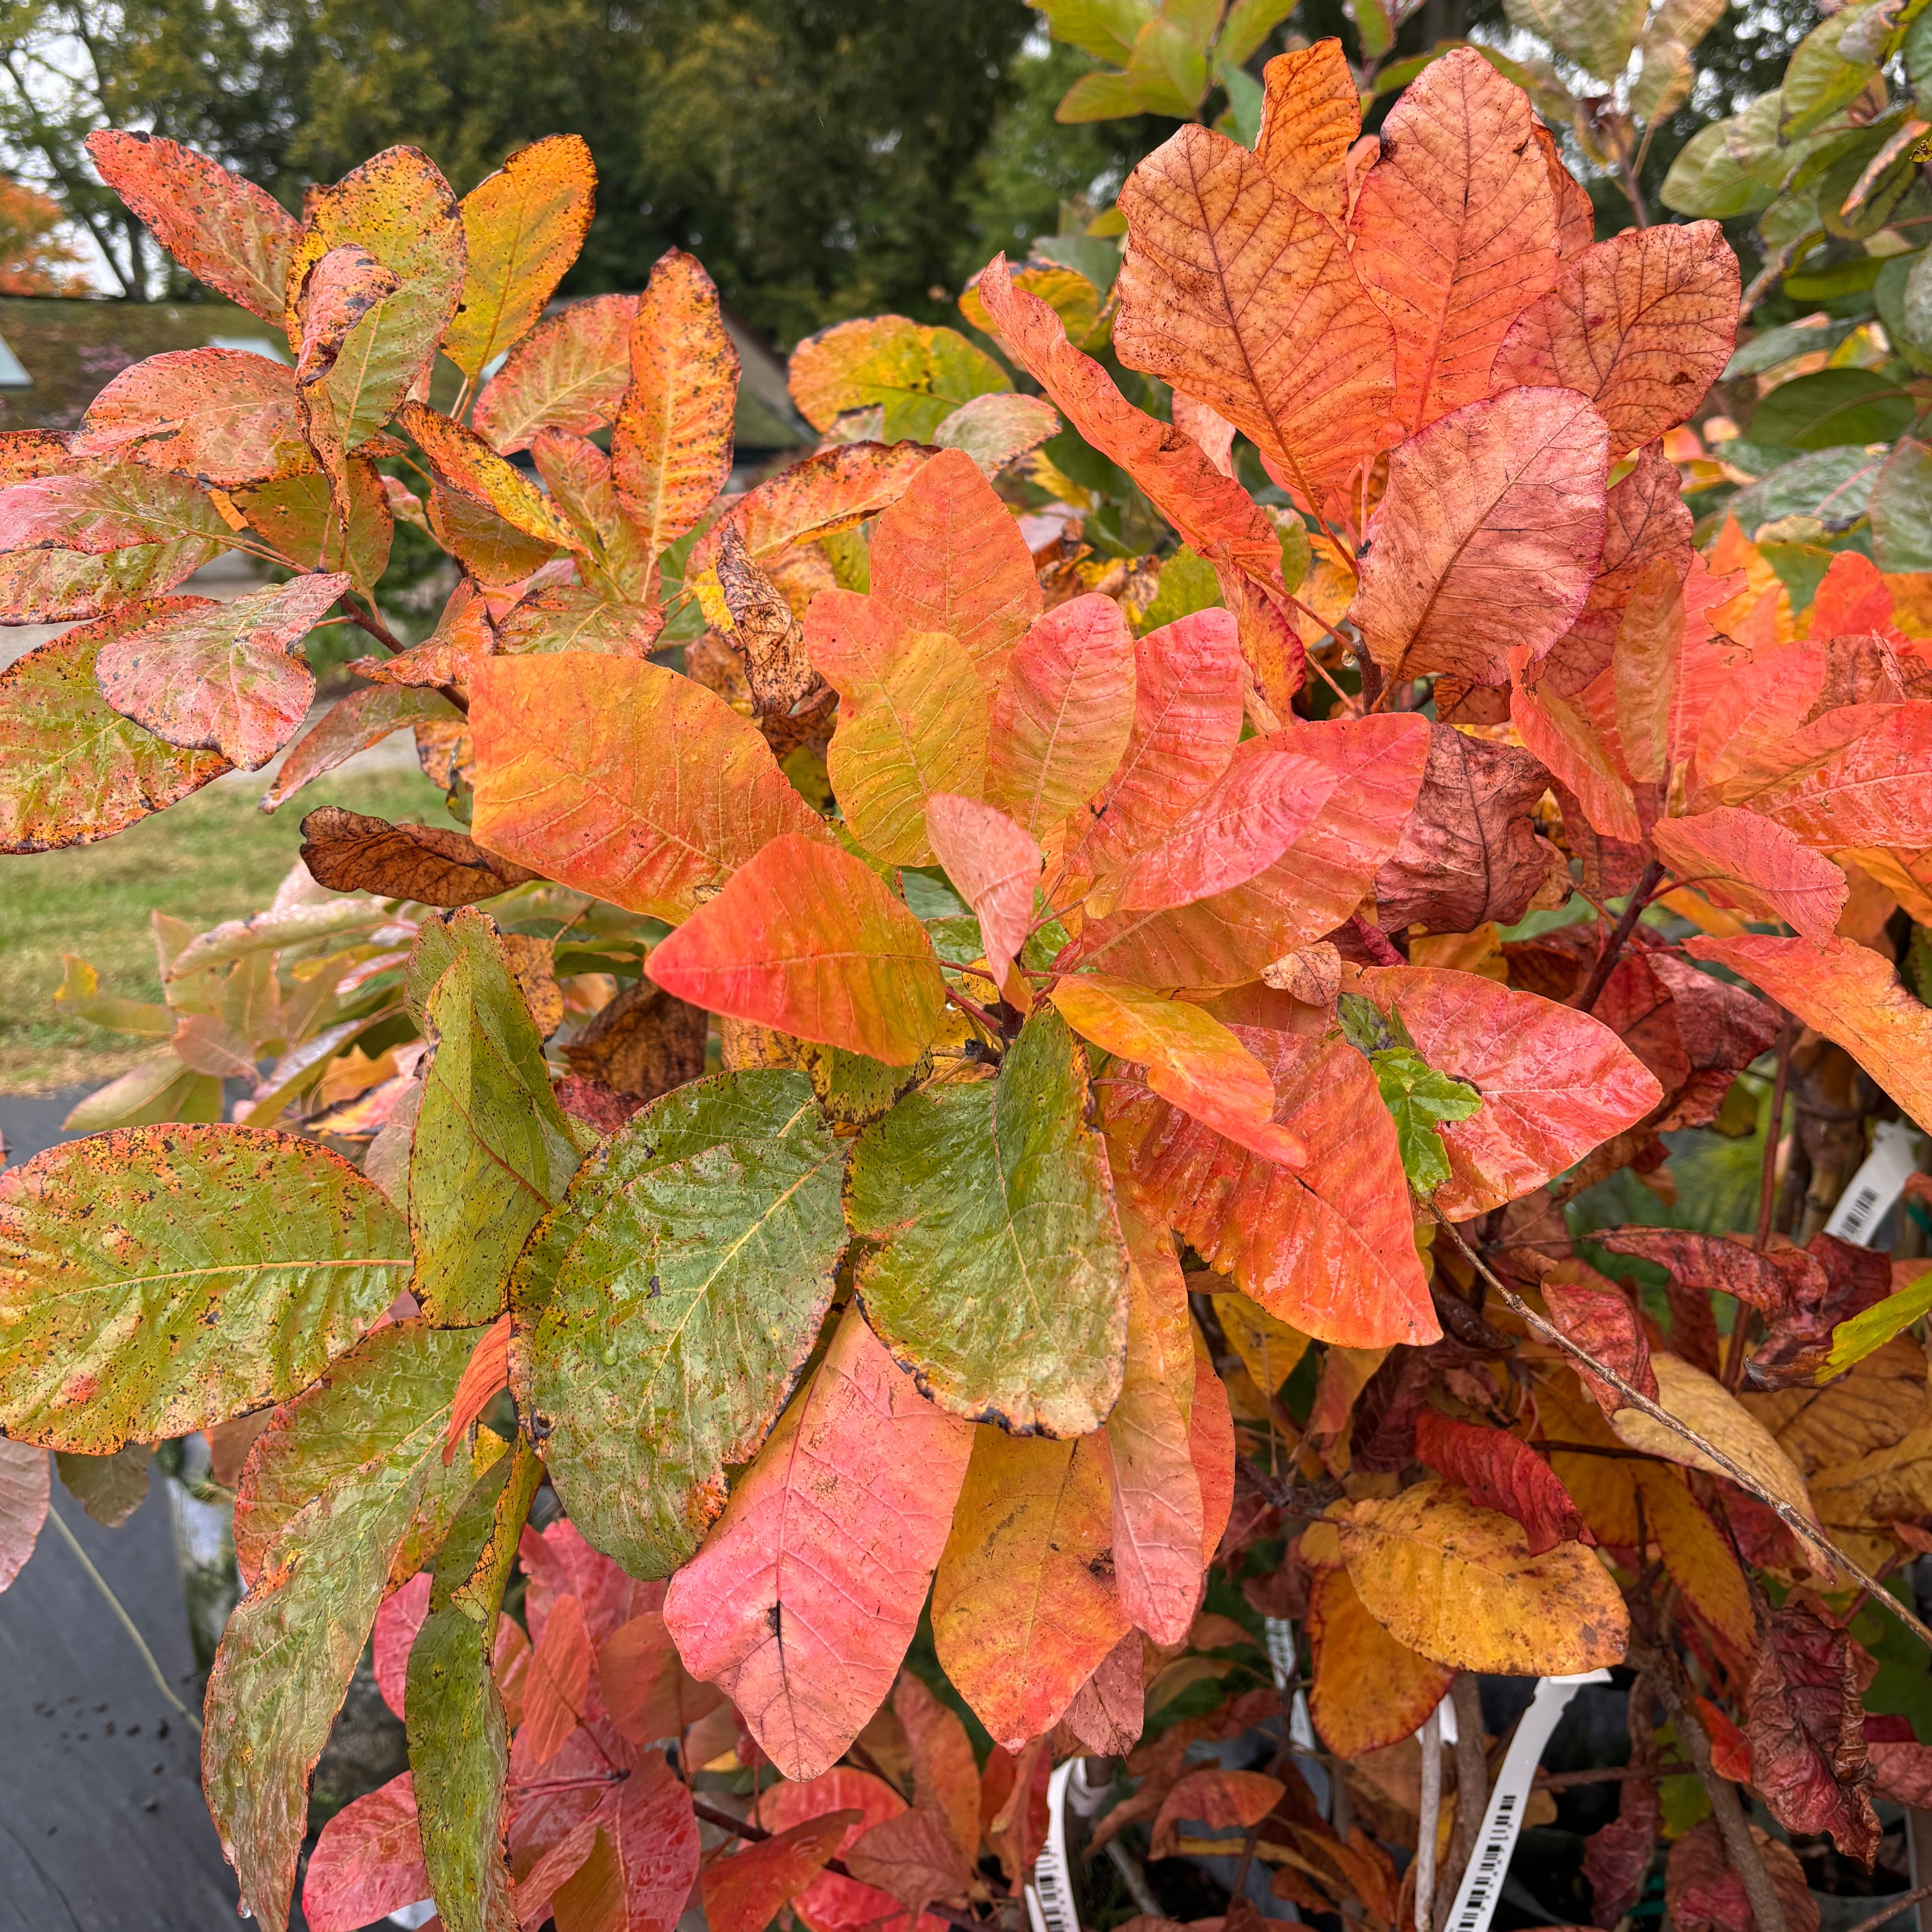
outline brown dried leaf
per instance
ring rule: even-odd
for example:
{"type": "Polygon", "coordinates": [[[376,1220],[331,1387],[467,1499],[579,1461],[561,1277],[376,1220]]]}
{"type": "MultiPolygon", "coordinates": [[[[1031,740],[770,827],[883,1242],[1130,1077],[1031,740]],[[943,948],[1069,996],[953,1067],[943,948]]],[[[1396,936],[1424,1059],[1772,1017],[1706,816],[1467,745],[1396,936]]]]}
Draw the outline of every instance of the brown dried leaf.
{"type": "Polygon", "coordinates": [[[665,992],[646,977],[631,982],[593,1017],[562,1050],[574,1073],[641,1101],[652,1100],[704,1075],[709,1018],[704,1011],[665,992]]]}
{"type": "Polygon", "coordinates": [[[302,822],[302,859],[317,883],[337,892],[363,892],[446,908],[477,903],[538,876],[478,848],[466,836],[452,830],[418,824],[398,824],[330,806],[310,814],[302,822]]]}

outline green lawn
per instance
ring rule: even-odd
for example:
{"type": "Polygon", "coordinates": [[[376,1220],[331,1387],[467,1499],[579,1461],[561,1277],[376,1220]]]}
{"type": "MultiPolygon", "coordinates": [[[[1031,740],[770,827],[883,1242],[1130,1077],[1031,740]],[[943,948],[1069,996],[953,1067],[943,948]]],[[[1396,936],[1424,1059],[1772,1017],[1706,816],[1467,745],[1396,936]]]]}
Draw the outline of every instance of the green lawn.
{"type": "Polygon", "coordinates": [[[66,952],[78,953],[98,968],[104,992],[148,1001],[160,998],[148,915],[158,910],[206,927],[264,907],[298,854],[301,816],[322,804],[338,804],[388,818],[450,825],[439,790],[417,773],[401,770],[318,781],[271,817],[256,806],[260,787],[217,784],[101,843],[44,854],[0,858],[0,1092],[26,1093],[112,1078],[137,1058],[142,1048],[86,1022],[61,1016],[51,1004],[66,952]]]}

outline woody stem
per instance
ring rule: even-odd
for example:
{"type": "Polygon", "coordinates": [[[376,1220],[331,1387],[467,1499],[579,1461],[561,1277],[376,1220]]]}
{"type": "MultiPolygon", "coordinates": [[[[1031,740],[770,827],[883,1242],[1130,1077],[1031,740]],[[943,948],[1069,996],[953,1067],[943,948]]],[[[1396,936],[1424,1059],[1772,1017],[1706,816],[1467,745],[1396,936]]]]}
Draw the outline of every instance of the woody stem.
{"type": "Polygon", "coordinates": [[[1662,862],[1653,858],[1647,865],[1630,894],[1618,923],[1600,954],[1578,1001],[1579,1010],[1589,1013],[1612,974],[1630,936],[1664,873],[1662,862]]]}

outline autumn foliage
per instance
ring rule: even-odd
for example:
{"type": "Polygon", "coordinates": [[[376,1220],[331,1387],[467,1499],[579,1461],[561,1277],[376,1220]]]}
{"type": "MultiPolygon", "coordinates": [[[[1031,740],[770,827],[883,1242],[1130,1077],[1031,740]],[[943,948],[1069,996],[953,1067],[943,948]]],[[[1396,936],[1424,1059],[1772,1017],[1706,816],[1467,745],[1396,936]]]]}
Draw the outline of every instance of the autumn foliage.
{"type": "MultiPolygon", "coordinates": [[[[1666,439],[1732,352],[1737,264],[1714,222],[1593,239],[1588,205],[1522,94],[1470,50],[1438,58],[1362,137],[1336,43],[1270,62],[1253,150],[1190,124],[1149,156],[1120,200],[1127,238],[1116,290],[996,259],[970,292],[997,356],[954,331],[886,317],[844,325],[802,346],[794,391],[824,440],[785,470],[731,490],[737,359],[703,269],[668,254],[642,293],[545,312],[590,220],[593,176],[582,144],[558,136],[522,152],[460,203],[424,156],[394,148],[313,194],[300,221],[207,160],[158,137],[106,134],[101,172],[184,266],[284,328],[291,364],[215,349],[151,358],[117,376],[72,436],[0,437],[0,601],[10,621],[82,620],[0,675],[0,840],[17,854],[102,838],[283,752],[266,808],[367,746],[412,730],[464,830],[333,809],[304,824],[305,864],[268,911],[204,935],[163,933],[165,1006],[107,1000],[75,962],[63,1002],[158,1041],[155,1060],[102,1099],[76,1141],[0,1181],[0,1448],[101,1456],[197,1430],[251,1439],[235,1503],[245,1597],[208,1693],[204,1771],[246,1906],[286,1922],[308,1786],[358,1656],[406,1726],[411,1767],[322,1834],[304,1903],[320,1932],[431,1895],[449,1932],[668,1932],[695,1884],[716,1932],[759,1932],[786,1902],[809,1932],[904,1924],[927,1908],[1011,1925],[1044,1826],[1044,1779],[1076,1750],[1126,1760],[1101,1828],[1262,1858],[1280,1897],[1412,1923],[1413,1798],[1359,1773],[1368,1828],[1324,1822],[1286,1747],[1264,1772],[1204,1772],[1184,1754],[1280,1718],[1255,1625],[1294,1618],[1308,1640],[1313,1720],[1346,1775],[1402,1745],[1466,1673],[1555,1674],[1634,1663],[1714,1797],[1670,1856],[1678,1921],[1736,1925],[1789,1886],[1724,1779],[1748,1781],[1786,1829],[1869,1862],[1875,1793],[1932,1789],[1928,1748],[1867,1718],[1870,1659],[1847,1628],[1862,1586],[1925,1544],[1929,1430],[1921,1348],[1886,1258],[1822,1234],[1801,1246],[1627,1228],[1596,1258],[1640,1257],[1669,1289],[1642,1298],[1576,1252],[1564,1202],[1624,1168],[1655,1178],[1665,1133],[1717,1120],[1741,1072],[1801,1026],[1932,1131],[1932,1021],[1882,936],[1846,932],[1852,878],[1932,850],[1932,649],[1914,586],[1840,554],[1802,616],[1735,526],[1706,552],[1666,439]],[[1185,548],[1144,569],[1109,567],[1064,537],[1030,550],[1001,480],[1049,474],[1070,432],[1185,548]],[[374,596],[398,516],[439,541],[460,578],[431,635],[404,646],[374,596]],[[358,687],[308,726],[322,621],[360,626],[358,687]],[[177,593],[200,563],[239,548],[286,578],[224,604],[177,593]],[[1603,914],[1504,940],[1574,890],[1603,914]],[[1274,480],[1265,506],[1237,478],[1236,439],[1274,480]]],[[[1613,1924],[1648,1864],[1661,1748],[1641,1742],[1616,1824],[1592,1843],[1599,1922],[1613,1924]]]]}

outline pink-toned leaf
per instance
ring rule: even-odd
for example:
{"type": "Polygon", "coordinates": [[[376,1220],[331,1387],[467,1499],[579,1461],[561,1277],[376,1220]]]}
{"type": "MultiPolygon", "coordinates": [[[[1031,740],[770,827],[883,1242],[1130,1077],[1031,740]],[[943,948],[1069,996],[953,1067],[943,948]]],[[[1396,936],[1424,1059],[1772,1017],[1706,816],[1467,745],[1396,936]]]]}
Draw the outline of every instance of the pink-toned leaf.
{"type": "Polygon", "coordinates": [[[1470,1119],[1444,1124],[1441,1132],[1452,1173],[1434,1197],[1439,1210],[1456,1220],[1501,1206],[1543,1186],[1592,1149],[1645,1117],[1663,1096],[1658,1083],[1607,1027],[1587,1015],[1469,973],[1406,968],[1375,968],[1364,971],[1363,990],[1380,1006],[1400,1012],[1418,1049],[1434,1068],[1475,1087],[1484,1104],[1470,1119]]]}
{"type": "Polygon", "coordinates": [[[1199,402],[1179,389],[1174,390],[1172,399],[1172,414],[1175,426],[1198,444],[1217,470],[1225,476],[1233,477],[1232,449],[1237,427],[1204,403],[1199,402]]]}
{"type": "Polygon", "coordinates": [[[337,702],[290,750],[261,800],[262,809],[271,812],[312,781],[400,730],[426,722],[456,723],[461,716],[440,692],[394,686],[358,689],[337,702]]]}
{"type": "MultiPolygon", "coordinates": [[[[1541,1286],[1551,1321],[1574,1342],[1653,1401],[1658,1399],[1658,1384],[1642,1326],[1628,1299],[1618,1290],[1580,1263],[1559,1264],[1584,1280],[1545,1279],[1541,1286]]],[[[1572,1360],[1571,1364],[1583,1386],[1607,1418],[1629,1406],[1617,1388],[1572,1360]]]]}
{"type": "Polygon", "coordinates": [[[452,1462],[456,1446],[500,1393],[508,1387],[511,1318],[507,1311],[483,1332],[458,1383],[445,1438],[442,1460],[446,1466],[452,1462]]]}
{"type": "Polygon", "coordinates": [[[1755,917],[1783,920],[1802,936],[1821,944],[1831,938],[1844,908],[1850,887],[1844,872],[1773,819],[1736,807],[1721,807],[1688,818],[1660,820],[1652,831],[1656,850],[1684,884],[1694,884],[1716,904],[1739,909],[1755,917]]]}
{"type": "Polygon", "coordinates": [[[33,1552],[49,1507],[50,1461],[47,1450],[29,1444],[0,1440],[0,1592],[9,1587],[33,1552]]]}
{"type": "Polygon", "coordinates": [[[13,484],[0,491],[0,550],[54,549],[97,556],[133,547],[164,544],[189,538],[224,544],[231,535],[207,493],[191,480],[136,464],[120,464],[51,474],[13,484]]]}
{"type": "Polygon", "coordinates": [[[297,423],[293,380],[287,367],[260,355],[217,348],[159,353],[121,372],[91,403],[71,446],[76,458],[127,460],[224,488],[295,473],[313,465],[297,423]]]}
{"type": "Polygon", "coordinates": [[[1564,1540],[1594,1542],[1588,1526],[1552,1468],[1522,1439],[1503,1430],[1455,1420],[1432,1407],[1426,1407],[1418,1418],[1415,1450],[1419,1460],[1438,1472],[1462,1483],[1479,1507],[1512,1516],[1528,1533],[1529,1554],[1539,1556],[1564,1540]]]}
{"type": "Polygon", "coordinates": [[[225,604],[208,600],[178,600],[189,607],[116,635],[103,644],[97,664],[98,681],[110,706],[182,748],[215,750],[244,770],[257,769],[292,737],[303,721],[316,686],[314,674],[292,648],[350,585],[345,574],[317,573],[248,593],[225,604]]]}
{"type": "Polygon", "coordinates": [[[500,453],[507,454],[529,446],[544,428],[585,436],[613,421],[631,379],[629,341],[640,297],[614,293],[572,303],[541,324],[512,350],[501,369],[484,386],[471,413],[472,426],[500,453]]]}
{"type": "Polygon", "coordinates": [[[694,1677],[683,1666],[662,1612],[646,1612],[621,1624],[602,1642],[598,1652],[598,1685],[611,1722],[624,1737],[635,1744],[648,1745],[668,1738],[681,1738],[691,1724],[718,1706],[723,1699],[717,1688],[694,1677]]]}
{"type": "Polygon", "coordinates": [[[673,1579],[665,1598],[664,1620],[688,1669],[725,1690],[766,1754],[786,1777],[814,1778],[833,1765],[883,1704],[915,1629],[964,1474],[974,1428],[928,1403],[852,1308],[844,1316],[823,1364],[777,1425],[698,1555],[673,1579]]]}
{"type": "Polygon", "coordinates": [[[917,1807],[871,1826],[851,1845],[842,1861],[855,1876],[890,1895],[911,1910],[920,1911],[933,1900],[963,1898],[975,1876],[974,1868],[955,1844],[943,1815],[936,1810],[917,1807]]]}
{"type": "Polygon", "coordinates": [[[1003,989],[1034,920],[1035,896],[1043,862],[1035,838],[992,806],[951,794],[936,794],[928,801],[926,830],[937,859],[980,921],[982,945],[994,985],[1003,989]]]}
{"type": "Polygon", "coordinates": [[[374,1675],[384,1702],[398,1718],[404,1717],[407,1659],[416,1636],[428,1616],[432,1580],[430,1571],[421,1571],[385,1600],[376,1616],[371,1638],[374,1675]]]}
{"type": "MultiPolygon", "coordinates": [[[[1932,845],[1932,704],[1921,702],[1891,706],[1858,705],[1827,712],[1815,722],[1818,733],[1829,731],[1839,720],[1853,729],[1868,716],[1868,728],[1797,776],[1754,789],[1748,800],[1734,797],[1726,802],[1748,802],[1752,810],[1774,819],[1806,843],[1827,850],[1856,846],[1889,847],[1916,851],[1932,845]]],[[[1795,752],[1804,746],[1802,735],[1790,747],[1795,752]]]]}
{"type": "Polygon", "coordinates": [[[1184,1820],[1204,1823],[1212,1829],[1245,1828],[1261,1824],[1285,1793],[1286,1787],[1277,1780],[1258,1772],[1208,1767],[1189,1772],[1175,1784],[1162,1802],[1153,1826],[1152,1857],[1173,1856],[1178,1849],[1178,1828],[1184,1820]]]}
{"type": "MultiPolygon", "coordinates": [[[[833,1812],[860,1814],[841,1835],[833,1856],[842,1856],[872,1827],[904,1813],[905,1803],[884,1780],[862,1771],[841,1766],[808,1782],[782,1784],[764,1792],[758,1803],[758,1822],[776,1833],[833,1812]]],[[[922,1913],[916,1920],[887,1894],[850,1878],[821,1871],[791,1902],[794,1912],[808,1932],[939,1932],[940,1922],[922,1913]]]]}
{"type": "Polygon", "coordinates": [[[573,1592],[556,1598],[552,1604],[531,1654],[524,1687],[524,1722],[519,1736],[520,1747],[532,1764],[548,1764],[582,1720],[595,1660],[580,1600],[573,1592]]]}
{"type": "Polygon", "coordinates": [[[1295,1132],[1309,1148],[1308,1164],[1294,1171],[1247,1151],[1132,1083],[1111,1085],[1105,1106],[1115,1172],[1153,1216],[1166,1217],[1214,1268],[1228,1272],[1254,1301],[1304,1333],[1350,1348],[1432,1341],[1440,1334],[1414,1243],[1413,1218],[1394,1128],[1366,1060],[1340,1040],[1318,1041],[1250,1027],[1229,1029],[1270,1075],[1276,1090],[1275,1122],[1295,1132]]]}
{"type": "Polygon", "coordinates": [[[1567,389],[1509,389],[1439,417],[1391,454],[1388,488],[1370,520],[1352,615],[1386,676],[1393,680],[1446,671],[1478,686],[1506,683],[1511,651],[1540,655],[1568,632],[1582,610],[1603,550],[1605,526],[1606,428],[1589,402],[1567,389]]]}
{"type": "Polygon", "coordinates": [[[430,1886],[423,1858],[412,1773],[405,1772],[382,1786],[352,1801],[325,1825],[308,1864],[302,1892],[302,1911],[311,1932],[353,1932],[430,1895],[430,1886]]]}

